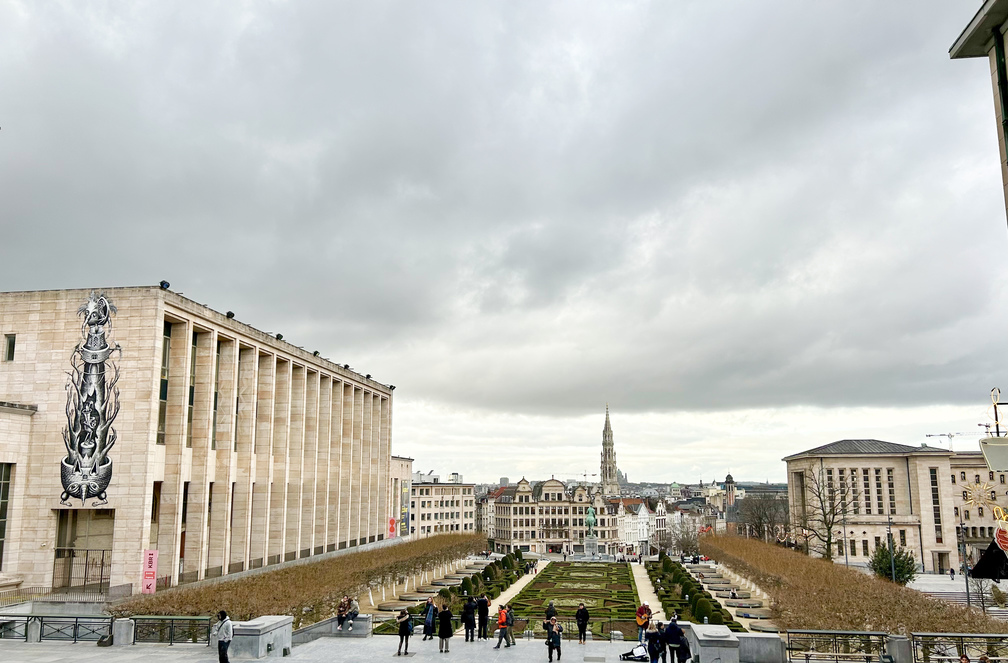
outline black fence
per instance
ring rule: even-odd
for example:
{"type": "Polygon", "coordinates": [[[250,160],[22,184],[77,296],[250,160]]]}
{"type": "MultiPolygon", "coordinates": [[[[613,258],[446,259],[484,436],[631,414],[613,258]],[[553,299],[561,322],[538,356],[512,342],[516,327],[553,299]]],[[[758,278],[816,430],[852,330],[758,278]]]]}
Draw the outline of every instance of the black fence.
{"type": "Polygon", "coordinates": [[[974,661],[982,654],[995,661],[1008,657],[1008,634],[972,634],[950,633],[911,633],[914,659],[915,663],[944,663],[948,661],[956,661],[964,654],[974,661]]]}
{"type": "Polygon", "coordinates": [[[28,641],[29,624],[37,624],[40,641],[62,641],[67,642],[96,641],[103,637],[111,635],[113,618],[108,616],[94,615],[79,616],[61,615],[33,615],[0,615],[0,639],[14,639],[28,641]]]}
{"type": "Polygon", "coordinates": [[[112,558],[112,550],[104,550],[68,548],[54,548],[53,588],[73,588],[98,589],[109,586],[110,582],[112,558]]]}
{"type": "Polygon", "coordinates": [[[170,645],[183,643],[192,644],[210,644],[211,617],[157,616],[134,616],[134,643],[166,643],[170,645]]]}
{"type": "MultiPolygon", "coordinates": [[[[589,619],[587,630],[591,632],[593,640],[612,640],[615,632],[617,640],[636,641],[638,637],[638,626],[634,619],[607,619],[589,619]]],[[[523,617],[515,615],[513,627],[513,634],[516,639],[532,638],[545,640],[546,632],[543,627],[543,617],[523,617]]],[[[372,618],[372,632],[377,635],[387,634],[393,635],[398,633],[398,625],[394,618],[388,618],[380,621],[372,618]]],[[[562,629],[562,638],[566,640],[578,640],[578,629],[575,620],[557,620],[562,629]]],[[[424,616],[419,614],[410,614],[414,627],[414,635],[422,636],[424,625],[424,616]]],[[[488,637],[492,637],[497,628],[497,613],[490,613],[487,627],[488,637]]],[[[452,615],[453,631],[461,628],[460,616],[452,615]]],[[[478,618],[476,630],[478,633],[478,618]]]]}
{"type": "Polygon", "coordinates": [[[888,634],[881,632],[832,631],[819,630],[792,630],[787,632],[787,652],[789,661],[831,661],[835,663],[871,663],[888,660],[885,647],[888,634]]]}

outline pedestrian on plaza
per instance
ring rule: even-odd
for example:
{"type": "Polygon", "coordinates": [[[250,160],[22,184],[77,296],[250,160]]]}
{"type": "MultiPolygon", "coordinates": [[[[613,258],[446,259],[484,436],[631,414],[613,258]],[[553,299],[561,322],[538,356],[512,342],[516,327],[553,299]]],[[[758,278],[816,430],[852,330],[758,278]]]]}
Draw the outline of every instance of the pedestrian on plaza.
{"type": "Polygon", "coordinates": [[[656,623],[653,619],[649,624],[645,633],[645,641],[650,659],[650,663],[658,663],[660,650],[664,648],[661,639],[661,634],[658,629],[656,623]]]}
{"type": "Polygon", "coordinates": [[[550,600],[545,611],[545,621],[549,621],[549,620],[557,615],[557,611],[552,600],[550,600]]]}
{"type": "Polygon", "coordinates": [[[506,605],[507,619],[507,626],[508,640],[510,645],[514,646],[516,643],[514,636],[514,628],[515,620],[512,606],[510,603],[506,605]]]}
{"type": "Polygon", "coordinates": [[[487,629],[488,625],[490,600],[488,596],[484,593],[477,601],[478,627],[477,639],[488,640],[488,636],[487,629]]]}
{"type": "Polygon", "coordinates": [[[396,656],[404,655],[408,655],[408,642],[413,630],[412,616],[408,614],[407,610],[402,609],[396,619],[398,625],[399,645],[396,656]]]}
{"type": "Polygon", "coordinates": [[[498,635],[499,634],[497,645],[493,649],[499,649],[502,642],[505,642],[505,648],[509,648],[511,646],[507,639],[507,612],[504,605],[499,605],[497,616],[498,635]]]}
{"type": "Polygon", "coordinates": [[[233,638],[233,626],[225,610],[221,610],[217,614],[219,621],[215,628],[215,632],[218,640],[218,649],[219,663],[229,663],[228,653],[228,649],[233,638]]]}
{"type": "Polygon", "coordinates": [[[955,580],[955,569],[950,567],[949,570],[950,579],[953,581],[955,580]]]}
{"type": "Polygon", "coordinates": [[[452,621],[453,615],[450,609],[448,600],[446,598],[438,614],[439,625],[438,629],[439,645],[439,651],[445,653],[449,653],[449,640],[453,635],[453,628],[452,621]]]}
{"type": "Polygon", "coordinates": [[[960,663],[970,663],[970,660],[968,656],[964,652],[959,658],[960,663]]]}
{"type": "Polygon", "coordinates": [[[636,610],[635,619],[638,626],[638,643],[644,643],[644,635],[648,625],[651,620],[652,612],[647,601],[644,601],[641,606],[636,610]]]}
{"type": "Polygon", "coordinates": [[[586,642],[586,632],[590,616],[583,602],[580,603],[575,615],[575,618],[578,630],[578,636],[579,644],[584,645],[586,642]]]}
{"type": "Polygon", "coordinates": [[[684,633],[674,620],[666,626],[664,631],[665,635],[664,639],[667,647],[674,650],[677,663],[685,663],[691,659],[691,653],[689,647],[688,641],[684,633]]]}
{"type": "Polygon", "coordinates": [[[477,601],[471,595],[463,606],[461,613],[461,620],[465,628],[465,642],[475,642],[475,636],[477,601]]]}
{"type": "Polygon", "coordinates": [[[423,632],[424,636],[422,641],[433,639],[438,623],[438,607],[434,602],[433,597],[428,597],[424,612],[424,625],[423,632]]]}
{"type": "Polygon", "coordinates": [[[659,657],[662,663],[666,663],[666,652],[667,644],[663,622],[656,620],[656,626],[658,634],[659,650],[659,657]]]}
{"type": "Polygon", "coordinates": [[[343,625],[346,619],[346,616],[349,611],[350,603],[350,598],[348,595],[344,595],[337,607],[338,631],[342,631],[343,625]]]}
{"type": "Polygon", "coordinates": [[[547,631],[547,641],[549,661],[553,662],[553,653],[556,652],[558,662],[561,657],[561,649],[563,628],[554,615],[550,620],[550,627],[547,631]]]}
{"type": "Polygon", "coordinates": [[[730,591],[730,598],[733,599],[737,599],[738,597],[736,589],[732,588],[730,591]]]}

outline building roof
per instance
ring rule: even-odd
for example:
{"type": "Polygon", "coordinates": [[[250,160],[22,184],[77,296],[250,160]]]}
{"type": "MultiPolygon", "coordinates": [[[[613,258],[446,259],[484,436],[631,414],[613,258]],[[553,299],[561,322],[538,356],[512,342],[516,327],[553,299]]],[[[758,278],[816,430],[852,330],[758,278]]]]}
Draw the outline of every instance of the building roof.
{"type": "Polygon", "coordinates": [[[1008,20],[1008,0],[986,0],[950,48],[949,52],[952,59],[979,57],[987,57],[993,41],[992,33],[1008,20]]]}
{"type": "Polygon", "coordinates": [[[850,439],[838,441],[782,458],[785,462],[798,458],[812,456],[837,455],[862,455],[866,454],[883,455],[902,455],[924,453],[930,453],[951,455],[950,451],[925,445],[917,447],[872,439],[850,439]]]}

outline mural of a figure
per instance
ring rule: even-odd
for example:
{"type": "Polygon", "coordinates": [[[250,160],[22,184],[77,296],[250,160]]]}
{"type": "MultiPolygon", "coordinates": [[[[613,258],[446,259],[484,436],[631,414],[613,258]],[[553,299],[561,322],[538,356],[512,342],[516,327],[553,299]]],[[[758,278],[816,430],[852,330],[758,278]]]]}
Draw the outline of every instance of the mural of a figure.
{"type": "Polygon", "coordinates": [[[83,341],[76,346],[71,356],[71,369],[68,373],[66,414],[67,426],[63,432],[67,454],[61,463],[61,478],[63,489],[60,499],[61,504],[70,506],[70,498],[80,499],[83,506],[90,497],[98,498],[91,506],[100,506],[107,503],[106,490],[112,478],[112,460],[107,455],[116,442],[116,432],[111,426],[119,411],[119,392],[116,386],[119,376],[118,366],[109,359],[114,352],[122,353],[118,344],[110,344],[105,335],[111,331],[111,318],[117,309],[104,295],[92,292],[89,298],[77,311],[83,319],[82,328],[83,341]],[[106,367],[111,367],[111,376],[106,375],[106,367]]]}

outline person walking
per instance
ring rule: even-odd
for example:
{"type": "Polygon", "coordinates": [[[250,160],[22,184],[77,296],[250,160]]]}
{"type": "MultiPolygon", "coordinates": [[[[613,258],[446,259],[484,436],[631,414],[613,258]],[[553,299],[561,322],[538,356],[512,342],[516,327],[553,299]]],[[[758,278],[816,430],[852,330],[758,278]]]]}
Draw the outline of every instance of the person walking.
{"type": "Polygon", "coordinates": [[[476,612],[477,604],[474,598],[470,596],[463,606],[461,613],[461,620],[465,628],[465,642],[471,642],[475,641],[476,612]]]}
{"type": "Polygon", "coordinates": [[[228,650],[233,637],[233,626],[226,612],[222,610],[217,614],[219,621],[215,628],[218,641],[218,651],[219,663],[229,663],[228,650]]]}
{"type": "Polygon", "coordinates": [[[507,639],[510,645],[514,646],[516,643],[513,632],[515,620],[513,610],[511,604],[506,604],[507,620],[507,639]]]}
{"type": "Polygon", "coordinates": [[[424,620],[423,637],[422,641],[433,639],[438,623],[438,609],[432,597],[428,597],[424,612],[424,620]]]}
{"type": "Polygon", "coordinates": [[[498,636],[498,642],[494,649],[499,649],[502,642],[505,642],[505,648],[509,648],[511,646],[507,638],[507,612],[504,605],[500,605],[497,615],[498,636]]]}
{"type": "Polygon", "coordinates": [[[955,580],[955,569],[950,567],[949,570],[950,579],[953,581],[955,580]]]}
{"type": "Polygon", "coordinates": [[[412,618],[405,609],[402,609],[396,619],[398,625],[399,645],[396,656],[404,655],[408,655],[408,642],[413,630],[412,618]]]}
{"type": "Polygon", "coordinates": [[[664,648],[661,638],[661,634],[657,627],[657,624],[652,620],[649,624],[645,634],[645,641],[648,653],[650,659],[650,663],[658,663],[660,650],[664,648]]]}
{"type": "Polygon", "coordinates": [[[439,625],[438,629],[439,645],[439,651],[445,653],[449,653],[449,641],[453,634],[453,628],[452,621],[453,615],[450,609],[449,603],[446,599],[438,614],[439,625]]]}
{"type": "Polygon", "coordinates": [[[488,596],[484,593],[477,601],[478,627],[478,631],[477,635],[478,639],[488,640],[488,636],[487,629],[488,625],[490,600],[488,596]]]}
{"type": "Polygon", "coordinates": [[[576,624],[578,629],[578,638],[579,644],[584,645],[586,642],[586,632],[590,616],[583,602],[580,603],[575,615],[576,624]]]}
{"type": "Polygon", "coordinates": [[[549,661],[553,662],[553,653],[556,652],[557,661],[559,661],[562,653],[561,649],[563,628],[561,624],[557,622],[555,615],[549,621],[550,627],[547,631],[547,640],[549,661]]]}

